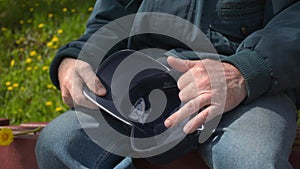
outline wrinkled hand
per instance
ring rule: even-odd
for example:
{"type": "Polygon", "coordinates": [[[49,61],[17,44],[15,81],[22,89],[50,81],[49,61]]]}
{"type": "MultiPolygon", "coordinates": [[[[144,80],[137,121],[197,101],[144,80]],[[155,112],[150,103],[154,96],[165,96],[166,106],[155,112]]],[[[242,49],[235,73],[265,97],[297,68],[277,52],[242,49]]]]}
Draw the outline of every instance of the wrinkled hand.
{"type": "Polygon", "coordinates": [[[245,83],[244,79],[239,70],[229,63],[224,63],[209,59],[199,60],[195,61],[175,59],[174,57],[168,57],[168,62],[170,66],[176,70],[184,73],[178,80],[177,84],[180,91],[179,96],[180,100],[185,103],[181,108],[167,119],[164,123],[166,127],[173,127],[189,116],[194,115],[193,119],[190,119],[183,129],[185,133],[192,133],[200,126],[218,115],[231,110],[237,106],[246,98],[247,94],[245,83]]]}
{"type": "Polygon", "coordinates": [[[88,88],[96,94],[100,96],[104,96],[106,93],[106,91],[99,79],[94,72],[89,64],[83,61],[71,58],[65,58],[61,63],[58,70],[58,77],[59,79],[62,98],[65,104],[66,104],[70,107],[74,107],[74,104],[79,105],[93,109],[97,109],[97,106],[85,98],[85,97],[82,92],[82,88],[84,84],[86,84],[88,88]]]}

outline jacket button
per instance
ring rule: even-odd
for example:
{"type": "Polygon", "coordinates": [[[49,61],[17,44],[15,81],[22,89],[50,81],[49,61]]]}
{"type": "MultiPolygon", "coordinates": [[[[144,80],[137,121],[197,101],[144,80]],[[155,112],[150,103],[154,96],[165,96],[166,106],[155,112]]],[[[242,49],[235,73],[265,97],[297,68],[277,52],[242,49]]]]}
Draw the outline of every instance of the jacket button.
{"type": "Polygon", "coordinates": [[[246,26],[242,26],[241,29],[242,36],[243,35],[247,35],[248,34],[248,30],[246,26]]]}

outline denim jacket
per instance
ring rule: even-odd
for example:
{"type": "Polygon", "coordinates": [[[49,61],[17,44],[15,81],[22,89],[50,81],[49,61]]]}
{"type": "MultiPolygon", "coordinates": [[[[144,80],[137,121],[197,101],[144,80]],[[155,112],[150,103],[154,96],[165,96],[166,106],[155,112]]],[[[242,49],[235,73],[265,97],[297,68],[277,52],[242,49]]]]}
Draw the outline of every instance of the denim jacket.
{"type": "MultiPolygon", "coordinates": [[[[139,12],[159,12],[166,13],[178,16],[189,21],[198,27],[204,32],[216,49],[218,53],[227,56],[222,58],[222,61],[230,63],[237,67],[244,76],[248,93],[246,103],[260,96],[269,92],[287,92],[295,102],[298,95],[298,108],[300,108],[300,80],[298,80],[300,72],[300,2],[296,0],[207,0],[98,0],[95,4],[94,9],[88,21],[84,35],[78,39],[67,44],[60,49],[52,62],[50,70],[51,81],[59,88],[59,83],[57,73],[58,67],[63,58],[67,57],[78,58],[80,51],[89,38],[100,28],[111,21],[127,15],[139,12]]],[[[138,39],[132,39],[124,41],[114,48],[112,52],[132,46],[139,49],[144,47],[139,46],[138,39]]],[[[168,48],[172,52],[184,56],[188,58],[189,52],[183,50],[179,50],[183,47],[174,45],[168,48]]],[[[163,39],[147,38],[147,44],[153,44],[160,45],[163,39]]]]}

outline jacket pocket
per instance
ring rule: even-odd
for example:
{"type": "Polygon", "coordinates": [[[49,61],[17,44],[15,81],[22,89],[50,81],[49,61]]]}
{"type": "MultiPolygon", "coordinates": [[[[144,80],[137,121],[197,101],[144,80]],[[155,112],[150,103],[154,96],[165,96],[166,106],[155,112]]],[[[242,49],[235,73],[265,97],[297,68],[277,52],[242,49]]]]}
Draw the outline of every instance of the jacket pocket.
{"type": "Polygon", "coordinates": [[[240,41],[250,34],[256,30],[261,29],[263,25],[263,21],[265,4],[264,0],[212,0],[210,6],[210,10],[211,12],[210,17],[210,28],[224,35],[228,38],[236,41],[240,41]]]}
{"type": "Polygon", "coordinates": [[[190,20],[190,18],[195,7],[195,0],[143,0],[143,1],[139,9],[139,12],[158,12],[165,13],[173,15],[180,17],[184,19],[190,20]]]}

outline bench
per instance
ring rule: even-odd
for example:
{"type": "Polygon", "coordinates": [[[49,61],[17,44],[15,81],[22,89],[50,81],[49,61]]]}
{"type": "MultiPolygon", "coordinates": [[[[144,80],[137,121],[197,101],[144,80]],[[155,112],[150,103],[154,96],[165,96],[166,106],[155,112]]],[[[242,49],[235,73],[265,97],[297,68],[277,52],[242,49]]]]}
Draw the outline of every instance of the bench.
{"type": "MultiPolygon", "coordinates": [[[[16,136],[12,144],[8,146],[0,146],[0,159],[1,169],[38,169],[35,156],[35,149],[36,141],[38,137],[38,133],[34,134],[26,135],[19,136],[16,136]]],[[[9,120],[7,119],[1,119],[0,117],[0,127],[7,127],[15,131],[19,132],[31,130],[35,129],[40,126],[42,127],[46,126],[47,123],[27,123],[19,125],[9,125],[9,120]]]]}
{"type": "MultiPolygon", "coordinates": [[[[10,146],[4,147],[0,147],[0,159],[1,169],[38,169],[36,161],[34,149],[38,135],[31,134],[33,135],[17,136],[14,141],[10,146]]],[[[143,159],[134,159],[134,163],[137,168],[144,169],[180,169],[184,168],[189,169],[193,169],[197,168],[202,169],[209,169],[204,162],[196,152],[191,152],[181,158],[166,165],[154,165],[143,159]]],[[[297,130],[297,134],[296,139],[294,143],[293,150],[290,156],[290,161],[295,169],[300,168],[300,125],[297,130]]],[[[15,130],[26,130],[35,128],[39,126],[46,126],[46,123],[29,123],[23,124],[16,126],[8,126],[9,123],[0,118],[0,126],[5,124],[5,127],[9,127],[15,130]]]]}

